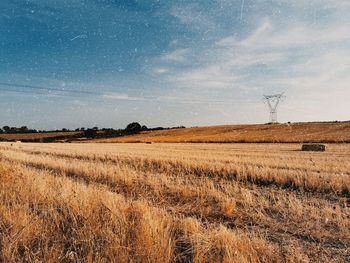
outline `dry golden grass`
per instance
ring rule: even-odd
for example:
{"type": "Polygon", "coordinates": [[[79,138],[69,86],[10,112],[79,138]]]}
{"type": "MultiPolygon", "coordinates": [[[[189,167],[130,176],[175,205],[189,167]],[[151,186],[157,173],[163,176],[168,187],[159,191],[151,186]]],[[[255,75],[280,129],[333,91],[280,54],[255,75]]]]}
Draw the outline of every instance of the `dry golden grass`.
{"type": "Polygon", "coordinates": [[[298,151],[301,145],[295,144],[37,144],[19,144],[1,143],[0,148],[0,262],[349,262],[350,258],[350,145],[329,145],[326,153],[307,153],[298,151]]]}
{"type": "Polygon", "coordinates": [[[95,142],[224,142],[310,142],[350,142],[350,122],[332,122],[326,123],[302,123],[288,124],[266,125],[236,125],[216,126],[192,128],[144,132],[137,135],[106,139],[99,139],[95,142]]]}

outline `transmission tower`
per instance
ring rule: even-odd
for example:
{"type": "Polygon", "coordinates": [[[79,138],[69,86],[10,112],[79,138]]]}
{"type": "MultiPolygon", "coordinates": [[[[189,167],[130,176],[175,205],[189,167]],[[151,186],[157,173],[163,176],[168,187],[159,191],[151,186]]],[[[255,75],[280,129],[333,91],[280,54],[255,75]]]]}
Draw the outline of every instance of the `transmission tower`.
{"type": "Polygon", "coordinates": [[[283,93],[279,94],[271,95],[264,95],[264,99],[267,103],[270,111],[270,123],[277,123],[277,110],[280,103],[284,98],[285,97],[283,93]]]}

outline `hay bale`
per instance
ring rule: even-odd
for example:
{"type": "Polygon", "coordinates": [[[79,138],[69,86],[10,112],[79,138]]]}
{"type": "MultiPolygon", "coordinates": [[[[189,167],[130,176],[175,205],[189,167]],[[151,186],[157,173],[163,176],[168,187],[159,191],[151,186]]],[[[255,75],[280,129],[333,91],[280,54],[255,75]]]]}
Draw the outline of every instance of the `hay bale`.
{"type": "Polygon", "coordinates": [[[326,146],[322,144],[303,144],[302,147],[302,151],[311,151],[324,152],[326,150],[326,146]]]}

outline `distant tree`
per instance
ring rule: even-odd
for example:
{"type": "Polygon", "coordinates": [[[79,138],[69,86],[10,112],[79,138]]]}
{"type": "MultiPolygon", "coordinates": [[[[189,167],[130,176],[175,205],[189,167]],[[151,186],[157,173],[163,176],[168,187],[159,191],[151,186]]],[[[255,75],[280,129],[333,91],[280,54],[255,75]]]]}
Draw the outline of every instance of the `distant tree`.
{"type": "Polygon", "coordinates": [[[36,133],[39,132],[35,129],[29,129],[25,132],[30,133],[36,133]]]}
{"type": "Polygon", "coordinates": [[[10,127],[8,126],[3,126],[4,133],[5,131],[6,133],[10,132],[10,127]]]}
{"type": "Polygon", "coordinates": [[[97,131],[98,129],[98,127],[96,126],[92,128],[92,129],[97,131]]]}
{"type": "Polygon", "coordinates": [[[133,122],[133,123],[128,124],[126,128],[125,127],[125,132],[128,134],[134,134],[138,133],[142,130],[142,126],[137,122],[133,122]]]}
{"type": "Polygon", "coordinates": [[[28,127],[27,126],[23,126],[20,128],[20,132],[24,133],[28,132],[28,127]]]}
{"type": "Polygon", "coordinates": [[[141,128],[142,131],[147,131],[148,129],[149,128],[145,125],[144,124],[141,128]]]}
{"type": "Polygon", "coordinates": [[[167,128],[161,127],[156,127],[149,130],[155,130],[153,131],[160,130],[164,130],[167,128]]]}
{"type": "Polygon", "coordinates": [[[83,131],[85,130],[85,127],[81,127],[80,130],[83,131]]]}
{"type": "Polygon", "coordinates": [[[65,128],[62,128],[62,129],[63,132],[67,132],[69,130],[65,128]]]}
{"type": "Polygon", "coordinates": [[[95,138],[97,134],[97,131],[92,129],[86,129],[88,130],[84,130],[84,136],[87,138],[95,138]]]}
{"type": "Polygon", "coordinates": [[[76,128],[75,131],[78,131],[76,132],[80,131],[80,128],[76,128]]]}

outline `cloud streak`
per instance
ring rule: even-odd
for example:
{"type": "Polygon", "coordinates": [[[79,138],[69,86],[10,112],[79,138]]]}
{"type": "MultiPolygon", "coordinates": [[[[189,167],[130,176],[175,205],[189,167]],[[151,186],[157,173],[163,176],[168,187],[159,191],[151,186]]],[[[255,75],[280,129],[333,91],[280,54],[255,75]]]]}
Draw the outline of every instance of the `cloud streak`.
{"type": "Polygon", "coordinates": [[[161,60],[167,62],[174,62],[183,63],[188,62],[187,55],[189,54],[190,50],[188,49],[178,49],[171,52],[165,54],[160,57],[161,60]]]}
{"type": "Polygon", "coordinates": [[[122,93],[106,93],[101,95],[103,99],[121,101],[126,101],[147,102],[169,103],[178,104],[191,104],[189,105],[198,104],[226,104],[228,103],[222,100],[212,100],[196,98],[181,97],[171,96],[129,96],[128,94],[122,93]]]}

